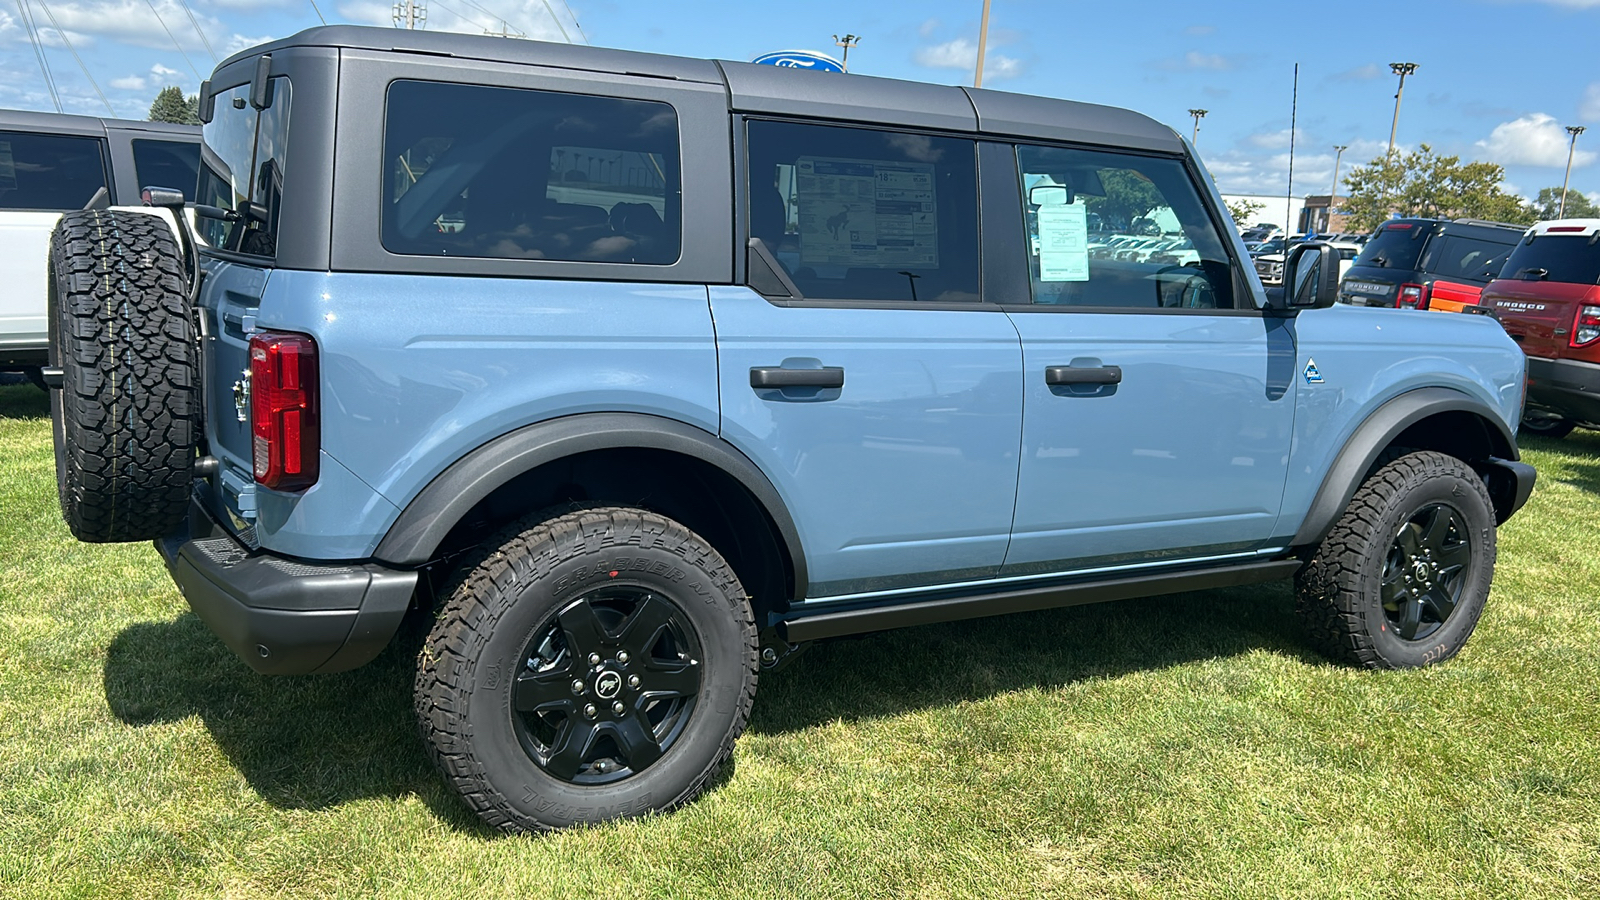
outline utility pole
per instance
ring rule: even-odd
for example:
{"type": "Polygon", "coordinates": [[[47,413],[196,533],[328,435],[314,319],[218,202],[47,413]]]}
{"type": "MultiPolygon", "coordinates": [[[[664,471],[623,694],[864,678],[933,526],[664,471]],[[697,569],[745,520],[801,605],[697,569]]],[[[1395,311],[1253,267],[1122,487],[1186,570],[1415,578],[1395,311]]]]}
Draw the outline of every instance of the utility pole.
{"type": "Polygon", "coordinates": [[[1566,126],[1566,131],[1570,134],[1569,147],[1569,153],[1557,218],[1564,218],[1564,210],[1574,153],[1576,139],[1587,129],[1583,126],[1566,126]]]}
{"type": "Polygon", "coordinates": [[[1331,219],[1336,198],[1339,179],[1340,164],[1343,152],[1348,149],[1348,145],[1335,145],[1336,155],[1336,160],[1332,184],[1330,188],[1329,203],[1326,220],[1324,224],[1324,230],[1331,230],[1331,219]]]}
{"type": "Polygon", "coordinates": [[[841,61],[841,65],[845,72],[848,72],[848,55],[850,47],[859,44],[861,37],[848,33],[841,38],[838,34],[833,35],[835,44],[843,48],[843,53],[841,61]]]}
{"type": "Polygon", "coordinates": [[[1418,64],[1411,62],[1390,63],[1391,71],[1399,76],[1399,85],[1395,97],[1396,101],[1386,162],[1391,158],[1393,154],[1404,83],[1406,76],[1414,73],[1418,69],[1418,64]]]}
{"type": "Polygon", "coordinates": [[[507,21],[502,18],[502,24],[498,30],[485,29],[484,34],[490,36],[498,36],[504,38],[513,38],[522,39],[526,38],[526,34],[519,31],[512,31],[507,21]]]}
{"type": "Polygon", "coordinates": [[[1197,143],[1198,133],[1200,125],[1200,119],[1204,118],[1207,114],[1209,110],[1190,108],[1188,112],[1194,120],[1194,126],[1191,144],[1197,143]]]}
{"type": "Polygon", "coordinates": [[[424,28],[427,14],[426,7],[426,0],[401,0],[393,5],[393,21],[396,28],[413,29],[424,28]]]}
{"type": "Polygon", "coordinates": [[[976,61],[974,87],[981,89],[985,58],[987,34],[990,10],[990,0],[984,0],[982,9],[976,61]]]}

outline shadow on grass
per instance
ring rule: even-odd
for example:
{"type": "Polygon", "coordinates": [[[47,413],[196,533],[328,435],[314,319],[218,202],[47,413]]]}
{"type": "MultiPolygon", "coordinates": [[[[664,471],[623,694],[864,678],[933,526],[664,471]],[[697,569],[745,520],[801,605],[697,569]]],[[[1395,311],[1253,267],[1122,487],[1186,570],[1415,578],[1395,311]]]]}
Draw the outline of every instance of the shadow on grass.
{"type": "Polygon", "coordinates": [[[1600,495],[1600,431],[1577,429],[1566,438],[1558,440],[1527,435],[1519,437],[1519,447],[1548,453],[1557,458],[1554,473],[1549,466],[1539,472],[1541,478],[1549,477],[1595,495],[1600,495]]]}
{"type": "Polygon", "coordinates": [[[48,393],[30,384],[23,385],[0,385],[0,419],[34,420],[48,418],[50,414],[48,393]]]}
{"type": "MultiPolygon", "coordinates": [[[[990,697],[1005,692],[1067,683],[1264,650],[1322,663],[1302,644],[1287,583],[1162,597],[908,629],[818,644],[782,671],[763,676],[750,729],[774,735],[835,720],[860,720],[990,697]]],[[[110,708],[119,719],[135,726],[199,716],[224,754],[260,796],[279,808],[320,809],[363,798],[417,795],[443,821],[463,831],[493,836],[452,794],[426,757],[411,706],[412,661],[423,637],[412,623],[376,661],[355,672],[307,677],[267,677],[249,670],[190,612],[170,622],[136,624],[120,633],[109,647],[103,683],[110,708]]]]}

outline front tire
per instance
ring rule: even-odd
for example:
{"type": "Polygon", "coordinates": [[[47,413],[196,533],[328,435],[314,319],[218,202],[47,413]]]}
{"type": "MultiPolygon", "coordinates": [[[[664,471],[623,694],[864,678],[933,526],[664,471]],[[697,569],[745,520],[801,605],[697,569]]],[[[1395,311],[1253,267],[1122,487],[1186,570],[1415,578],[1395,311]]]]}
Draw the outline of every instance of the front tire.
{"type": "Polygon", "coordinates": [[[671,809],[697,796],[729,756],[747,721],[757,684],[757,640],[751,609],[739,581],[716,550],[677,522],[640,510],[611,507],[574,512],[544,521],[524,519],[488,543],[494,548],[465,565],[420,654],[414,693],[419,723],[433,759],[473,811],[494,827],[510,832],[556,829],[671,809]]]}
{"type": "Polygon", "coordinates": [[[1483,480],[1463,461],[1435,451],[1408,452],[1378,469],[1356,492],[1345,512],[1297,576],[1297,609],[1314,642],[1329,657],[1367,668],[1407,668],[1433,664],[1454,656],[1473,632],[1490,590],[1496,553],[1495,515],[1483,480]]]}

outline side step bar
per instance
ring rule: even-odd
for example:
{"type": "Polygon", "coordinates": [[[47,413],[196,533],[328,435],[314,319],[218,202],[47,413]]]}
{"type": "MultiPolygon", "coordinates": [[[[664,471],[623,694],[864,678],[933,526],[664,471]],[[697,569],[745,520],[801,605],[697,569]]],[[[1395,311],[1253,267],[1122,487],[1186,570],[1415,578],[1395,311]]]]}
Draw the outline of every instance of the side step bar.
{"type": "Polygon", "coordinates": [[[1303,565],[1299,559],[1248,562],[1238,565],[1046,586],[940,599],[911,598],[868,607],[815,613],[786,620],[779,626],[786,640],[796,643],[903,627],[1157,595],[1262,583],[1289,578],[1303,565]]]}

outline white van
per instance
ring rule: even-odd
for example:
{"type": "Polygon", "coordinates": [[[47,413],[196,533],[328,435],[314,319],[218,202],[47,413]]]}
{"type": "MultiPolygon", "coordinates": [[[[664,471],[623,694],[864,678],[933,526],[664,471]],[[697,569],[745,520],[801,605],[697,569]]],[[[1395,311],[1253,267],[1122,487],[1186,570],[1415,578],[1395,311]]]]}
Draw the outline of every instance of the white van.
{"type": "Polygon", "coordinates": [[[153,185],[178,189],[191,198],[197,178],[200,135],[198,127],[0,109],[0,372],[23,372],[38,383],[46,355],[46,265],[50,233],[62,212],[91,205],[138,205],[141,187],[153,185]]]}

